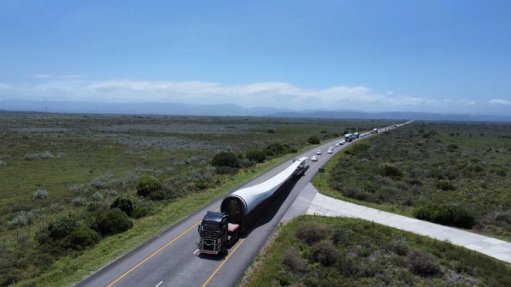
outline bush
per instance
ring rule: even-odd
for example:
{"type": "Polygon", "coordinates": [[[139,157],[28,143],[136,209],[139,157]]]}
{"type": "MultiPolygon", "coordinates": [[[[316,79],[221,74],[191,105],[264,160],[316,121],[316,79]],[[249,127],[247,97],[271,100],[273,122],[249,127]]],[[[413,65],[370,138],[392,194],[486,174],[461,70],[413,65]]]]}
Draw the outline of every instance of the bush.
{"type": "Polygon", "coordinates": [[[161,191],[162,187],[162,186],[158,179],[152,176],[148,175],[144,175],[137,181],[136,185],[137,193],[140,196],[146,197],[153,192],[160,191],[161,191]]]}
{"type": "Polygon", "coordinates": [[[316,136],[311,136],[308,140],[309,143],[312,144],[320,144],[320,139],[316,136]]]}
{"type": "Polygon", "coordinates": [[[319,242],[313,246],[311,251],[313,260],[319,263],[324,266],[332,266],[336,263],[339,256],[339,252],[333,244],[330,241],[324,240],[319,242]]]}
{"type": "Polygon", "coordinates": [[[307,224],[299,227],[296,232],[296,237],[309,245],[324,239],[327,238],[328,234],[328,230],[326,226],[319,224],[307,224]]]}
{"type": "Polygon", "coordinates": [[[455,187],[450,181],[446,180],[439,180],[436,185],[437,188],[446,191],[450,191],[455,190],[455,187]]]}
{"type": "Polygon", "coordinates": [[[104,236],[111,235],[126,231],[131,228],[133,224],[127,214],[122,211],[118,208],[112,208],[99,211],[96,215],[93,222],[91,227],[102,235],[104,236]]]}
{"type": "Polygon", "coordinates": [[[48,151],[44,151],[44,152],[29,154],[25,155],[24,158],[25,160],[29,161],[33,160],[46,159],[54,158],[55,157],[52,153],[48,151]]]}
{"type": "Polygon", "coordinates": [[[75,197],[72,201],[72,203],[76,206],[83,206],[87,204],[87,202],[86,198],[85,198],[81,196],[77,196],[79,197],[75,197]]]}
{"type": "Polygon", "coordinates": [[[216,167],[228,167],[235,168],[239,167],[238,157],[233,153],[229,152],[220,152],[213,157],[212,161],[212,165],[216,167]]]}
{"type": "Polygon", "coordinates": [[[409,270],[415,274],[422,276],[432,276],[436,275],[440,273],[440,267],[438,263],[432,255],[418,251],[414,251],[408,255],[408,266],[409,270]]]}
{"type": "Polygon", "coordinates": [[[277,156],[293,152],[295,152],[295,150],[290,147],[290,146],[286,144],[276,143],[271,143],[273,144],[269,144],[265,149],[265,154],[269,156],[277,156]]]}
{"type": "Polygon", "coordinates": [[[52,222],[50,222],[47,229],[49,238],[55,240],[59,240],[64,238],[71,234],[71,232],[75,230],[79,225],[79,219],[74,216],[65,216],[67,217],[62,217],[52,222]]]}
{"type": "Polygon", "coordinates": [[[124,212],[129,216],[131,217],[133,213],[133,205],[131,200],[123,198],[116,198],[110,207],[113,208],[118,208],[124,212]]]}
{"type": "Polygon", "coordinates": [[[45,190],[39,189],[35,191],[34,198],[37,199],[44,199],[48,197],[48,192],[45,190]]]}
{"type": "Polygon", "coordinates": [[[95,192],[92,196],[92,198],[96,201],[102,201],[104,197],[100,192],[95,192]]]}
{"type": "Polygon", "coordinates": [[[71,232],[65,240],[65,244],[67,248],[78,250],[82,250],[99,242],[100,238],[97,232],[86,226],[81,224],[71,232]]]}
{"type": "Polygon", "coordinates": [[[378,168],[381,175],[394,178],[401,178],[403,175],[401,171],[395,166],[389,163],[382,163],[384,164],[380,164],[378,168]]]}
{"type": "Polygon", "coordinates": [[[266,158],[266,154],[262,151],[255,150],[251,151],[248,151],[246,154],[246,158],[254,162],[260,163],[264,162],[266,158]]]}
{"type": "Polygon", "coordinates": [[[475,220],[473,216],[464,208],[460,206],[450,205],[430,205],[426,206],[423,206],[415,209],[413,214],[416,218],[445,225],[471,229],[475,224],[475,220]]]}
{"type": "Polygon", "coordinates": [[[283,257],[283,264],[290,270],[296,272],[305,270],[306,266],[307,266],[307,261],[303,258],[300,255],[296,248],[292,247],[291,247],[284,252],[283,257]]]}

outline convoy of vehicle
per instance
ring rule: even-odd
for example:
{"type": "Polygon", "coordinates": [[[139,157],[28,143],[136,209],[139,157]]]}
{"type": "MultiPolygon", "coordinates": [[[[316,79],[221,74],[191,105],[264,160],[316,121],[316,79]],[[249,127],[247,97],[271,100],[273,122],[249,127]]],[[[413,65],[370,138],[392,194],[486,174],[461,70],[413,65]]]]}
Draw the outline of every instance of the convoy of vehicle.
{"type": "MultiPolygon", "coordinates": [[[[292,180],[302,176],[309,167],[308,160],[308,156],[293,160],[292,164],[278,174],[263,182],[252,186],[240,189],[230,194],[223,199],[221,203],[220,212],[212,211],[207,211],[198,228],[200,238],[197,244],[198,249],[201,254],[207,254],[216,255],[225,252],[236,243],[245,227],[248,216],[253,213],[256,209],[260,208],[270,199],[285,185],[292,180]]],[[[341,146],[358,138],[382,131],[387,131],[386,127],[380,130],[375,128],[370,132],[359,134],[358,132],[346,134],[343,139],[335,144],[336,147],[341,146]]],[[[322,153],[321,149],[318,149],[315,154],[309,160],[316,163],[322,153]]],[[[328,148],[327,154],[333,154],[334,146],[328,148]]]]}

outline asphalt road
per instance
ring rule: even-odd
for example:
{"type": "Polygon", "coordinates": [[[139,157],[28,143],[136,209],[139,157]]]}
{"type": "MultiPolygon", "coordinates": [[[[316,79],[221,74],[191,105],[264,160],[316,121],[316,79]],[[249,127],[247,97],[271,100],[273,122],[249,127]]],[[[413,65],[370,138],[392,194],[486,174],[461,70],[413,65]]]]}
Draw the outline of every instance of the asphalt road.
{"type": "MultiPolygon", "coordinates": [[[[220,208],[221,199],[198,211],[154,238],[80,282],[76,286],[141,286],[153,287],[176,286],[234,286],[241,277],[268,237],[281,220],[302,189],[309,183],[320,167],[324,165],[333,155],[349,144],[334,148],[334,154],[326,154],[328,146],[334,146],[338,139],[295,157],[315,155],[317,149],[324,151],[317,162],[311,162],[306,174],[297,181],[292,182],[279,190],[277,195],[268,200],[263,207],[258,209],[246,232],[224,257],[199,256],[195,243],[200,239],[196,228],[207,210],[216,210],[220,208]]],[[[259,183],[285,169],[291,163],[290,159],[247,183],[243,187],[250,186],[259,183]]]]}

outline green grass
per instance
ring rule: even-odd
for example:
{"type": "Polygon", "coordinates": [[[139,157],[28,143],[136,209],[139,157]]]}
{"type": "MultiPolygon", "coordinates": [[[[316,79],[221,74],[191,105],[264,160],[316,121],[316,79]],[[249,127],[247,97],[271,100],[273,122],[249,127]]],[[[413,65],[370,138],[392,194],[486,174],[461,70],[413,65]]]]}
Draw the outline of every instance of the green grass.
{"type": "Polygon", "coordinates": [[[243,286],[250,287],[285,286],[465,286],[509,286],[511,282],[511,266],[494,259],[445,242],[436,241],[432,239],[361,220],[342,218],[330,218],[318,216],[302,216],[292,221],[279,229],[276,238],[259,258],[253,270],[245,276],[243,286]],[[437,272],[430,275],[418,272],[412,272],[412,266],[428,266],[412,257],[418,253],[429,260],[433,266],[437,266],[437,272]],[[324,259],[329,257],[332,262],[324,259]]]}
{"type": "Polygon", "coordinates": [[[331,188],[329,182],[329,178],[331,170],[337,165],[339,161],[350,160],[349,156],[345,152],[352,149],[355,144],[359,143],[363,143],[372,140],[369,138],[365,138],[353,143],[342,152],[335,154],[324,166],[325,171],[316,175],[313,179],[312,183],[320,193],[331,197],[349,202],[366,206],[378,209],[385,211],[396,213],[407,216],[412,216],[412,211],[409,209],[399,209],[392,205],[388,204],[380,204],[364,201],[359,200],[345,196],[341,193],[331,188]]]}
{"type": "MultiPolygon", "coordinates": [[[[218,198],[223,196],[229,191],[260,175],[287,160],[293,158],[296,154],[289,154],[284,156],[267,161],[258,165],[254,168],[250,170],[243,170],[239,173],[230,177],[222,186],[199,193],[192,194],[178,200],[167,205],[166,202],[158,207],[155,215],[146,217],[136,221],[135,227],[124,233],[117,235],[108,237],[92,248],[83,254],[77,257],[65,257],[60,259],[39,277],[31,280],[22,281],[18,283],[21,286],[30,286],[36,283],[39,286],[67,286],[81,279],[114,259],[119,257],[147,241],[157,234],[163,231],[192,213],[202,208],[218,198]]],[[[313,147],[312,146],[305,146],[297,153],[301,153],[313,147]]]]}
{"type": "Polygon", "coordinates": [[[509,194],[509,188],[511,164],[511,125],[501,124],[479,124],[423,123],[418,122],[356,143],[343,152],[337,155],[327,165],[325,174],[314,179],[313,184],[325,195],[412,217],[415,209],[424,206],[434,206],[455,205],[468,211],[477,223],[472,227],[472,231],[485,234],[511,241],[511,198],[509,194]]]}
{"type": "Polygon", "coordinates": [[[0,113],[0,161],[0,228],[1,234],[0,255],[0,286],[20,282],[30,286],[33,282],[49,285],[65,285],[77,280],[143,242],[162,230],[270,166],[294,154],[277,155],[257,167],[246,166],[235,176],[216,174],[210,163],[212,156],[219,152],[228,150],[238,155],[241,161],[248,150],[262,150],[270,144],[276,142],[289,145],[291,149],[302,150],[309,146],[307,139],[314,135],[326,140],[332,138],[346,130],[366,130],[375,126],[384,125],[385,121],[351,121],[224,117],[119,116],[13,113],[0,113]],[[133,229],[125,233],[104,238],[98,245],[83,251],[68,251],[61,254],[48,253],[40,248],[35,240],[35,233],[46,228],[49,222],[71,213],[82,219],[94,213],[90,208],[107,208],[118,195],[131,199],[134,205],[146,207],[152,211],[150,217],[135,220],[133,229]],[[138,177],[145,174],[153,175],[162,182],[167,199],[162,202],[146,200],[136,195],[135,184],[138,177]],[[53,158],[26,160],[25,156],[44,152],[54,154],[53,158]],[[39,200],[33,199],[36,189],[48,190],[48,198],[39,200]],[[73,199],[79,196],[87,200],[86,206],[74,206],[73,199]],[[102,193],[104,199],[97,201],[91,196],[96,192],[102,193]],[[76,192],[70,191],[78,185],[82,187],[76,192]]]}
{"type": "Polygon", "coordinates": [[[199,194],[193,194],[167,205],[160,206],[155,215],[146,217],[136,221],[135,227],[128,231],[118,235],[108,237],[92,248],[83,254],[77,257],[65,257],[60,259],[51,266],[49,270],[45,271],[42,275],[35,279],[19,282],[19,286],[30,286],[36,283],[39,286],[68,286],[94,271],[100,266],[102,266],[124,254],[150,239],[154,236],[192,213],[208,204],[215,199],[222,196],[228,191],[238,186],[281,163],[281,162],[290,158],[294,155],[288,155],[282,158],[277,158],[259,165],[251,171],[245,171],[233,176],[226,184],[199,194]]]}

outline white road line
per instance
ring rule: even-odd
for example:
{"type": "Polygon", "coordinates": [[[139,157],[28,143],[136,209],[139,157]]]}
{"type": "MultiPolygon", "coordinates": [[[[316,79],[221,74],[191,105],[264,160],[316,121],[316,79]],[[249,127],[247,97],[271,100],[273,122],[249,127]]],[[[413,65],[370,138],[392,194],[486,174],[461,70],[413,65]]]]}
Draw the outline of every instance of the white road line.
{"type": "Polygon", "coordinates": [[[197,256],[199,252],[199,249],[196,249],[193,253],[193,255],[197,256]]]}
{"type": "Polygon", "coordinates": [[[163,282],[164,281],[160,281],[155,287],[159,287],[163,282]]]}

